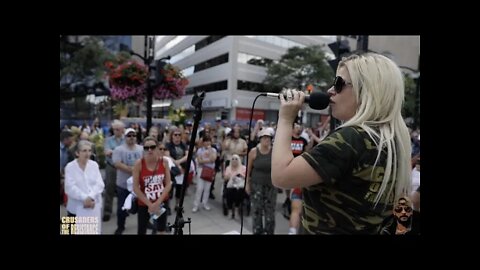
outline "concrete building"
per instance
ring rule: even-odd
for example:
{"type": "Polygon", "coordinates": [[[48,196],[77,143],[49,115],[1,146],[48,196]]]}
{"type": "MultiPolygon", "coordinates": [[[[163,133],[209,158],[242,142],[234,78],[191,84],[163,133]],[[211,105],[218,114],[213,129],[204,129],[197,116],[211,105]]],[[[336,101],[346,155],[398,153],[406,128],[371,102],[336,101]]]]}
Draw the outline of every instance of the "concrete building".
{"type": "MultiPolygon", "coordinates": [[[[169,55],[173,58],[169,62],[179,67],[188,78],[190,82],[188,86],[186,95],[180,100],[172,101],[175,107],[183,106],[188,110],[192,110],[191,101],[194,90],[202,90],[207,92],[203,105],[203,121],[212,121],[217,117],[234,121],[249,121],[250,112],[254,98],[258,95],[262,88],[261,84],[265,77],[267,69],[264,64],[269,61],[278,60],[290,47],[297,46],[303,47],[316,44],[327,44],[335,41],[335,36],[156,36],[156,59],[169,55]]],[[[279,105],[279,100],[264,97],[260,97],[255,104],[254,119],[263,119],[269,121],[276,121],[279,105]]],[[[307,108],[306,120],[317,122],[321,114],[328,114],[328,110],[318,111],[307,108]]],[[[140,42],[133,42],[132,44],[143,44],[140,42]]],[[[328,53],[328,46],[325,46],[328,53]]]]}
{"type": "MultiPolygon", "coordinates": [[[[203,105],[203,120],[212,122],[218,116],[233,121],[249,121],[251,107],[254,99],[262,89],[262,82],[266,75],[265,63],[269,61],[278,60],[290,47],[297,46],[303,47],[316,44],[328,44],[337,40],[337,36],[156,36],[155,49],[155,60],[169,55],[173,58],[169,62],[181,68],[184,75],[188,77],[189,83],[186,95],[179,100],[171,101],[154,101],[154,111],[163,110],[171,103],[177,108],[183,106],[188,110],[192,111],[191,101],[194,90],[206,91],[206,95],[203,105]]],[[[399,65],[411,70],[418,70],[420,47],[420,36],[368,36],[368,50],[386,54],[399,65]]],[[[255,104],[254,119],[263,119],[269,121],[276,121],[279,105],[278,100],[260,96],[255,104]]],[[[320,119],[321,115],[328,115],[328,110],[316,111],[307,107],[304,122],[308,125],[314,124],[320,119]]],[[[143,56],[144,50],[144,36],[132,36],[132,49],[143,56]]],[[[343,36],[340,38],[348,40],[352,51],[357,49],[357,36],[343,36]]],[[[324,49],[329,57],[334,57],[327,45],[324,49]]]]}

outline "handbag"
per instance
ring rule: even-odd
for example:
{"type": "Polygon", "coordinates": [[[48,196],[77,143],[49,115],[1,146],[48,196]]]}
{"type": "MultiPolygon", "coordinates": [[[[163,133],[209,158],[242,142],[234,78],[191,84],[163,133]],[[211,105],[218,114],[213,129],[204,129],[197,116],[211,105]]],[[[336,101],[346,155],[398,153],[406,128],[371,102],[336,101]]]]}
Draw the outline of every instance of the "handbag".
{"type": "Polygon", "coordinates": [[[173,179],[174,178],[179,175],[182,174],[181,169],[176,166],[174,166],[170,168],[170,172],[173,179]]]}
{"type": "Polygon", "coordinates": [[[216,173],[214,168],[209,168],[211,167],[204,166],[202,169],[202,171],[200,177],[202,179],[209,182],[213,182],[214,176],[215,178],[215,173],[216,173]]]}

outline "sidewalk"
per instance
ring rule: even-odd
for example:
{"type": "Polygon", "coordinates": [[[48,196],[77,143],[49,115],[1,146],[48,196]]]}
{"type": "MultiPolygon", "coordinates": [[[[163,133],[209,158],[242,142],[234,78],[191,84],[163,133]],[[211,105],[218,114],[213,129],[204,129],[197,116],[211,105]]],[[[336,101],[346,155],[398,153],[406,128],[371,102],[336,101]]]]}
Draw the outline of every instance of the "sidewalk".
{"type": "MultiPolygon", "coordinates": [[[[221,190],[222,180],[219,173],[217,174],[214,192],[215,200],[208,200],[212,210],[207,211],[200,207],[197,213],[192,213],[194,194],[197,185],[190,186],[185,197],[183,206],[184,210],[183,216],[184,220],[191,218],[191,234],[240,234],[240,216],[233,220],[228,216],[223,215],[221,196],[221,190]]],[[[281,205],[285,199],[285,193],[277,195],[277,204],[276,219],[275,234],[288,234],[288,222],[281,213],[281,205]]],[[[113,235],[116,228],[116,197],[113,204],[113,212],[111,218],[108,222],[102,222],[102,234],[113,235]]],[[[130,215],[126,220],[126,227],[123,234],[128,235],[137,235],[137,215],[130,215]]],[[[251,235],[252,225],[252,218],[244,216],[243,229],[242,234],[251,235]]],[[[166,220],[172,225],[175,221],[176,213],[172,208],[172,213],[166,220]]],[[[190,234],[189,229],[189,224],[185,224],[183,231],[184,236],[190,234]]],[[[60,206],[60,216],[66,216],[66,210],[64,206],[60,206]]],[[[151,230],[147,230],[147,234],[151,234],[151,230]]],[[[170,202],[171,208],[174,203],[170,202]]],[[[102,169],[102,175],[104,173],[102,169]]]]}

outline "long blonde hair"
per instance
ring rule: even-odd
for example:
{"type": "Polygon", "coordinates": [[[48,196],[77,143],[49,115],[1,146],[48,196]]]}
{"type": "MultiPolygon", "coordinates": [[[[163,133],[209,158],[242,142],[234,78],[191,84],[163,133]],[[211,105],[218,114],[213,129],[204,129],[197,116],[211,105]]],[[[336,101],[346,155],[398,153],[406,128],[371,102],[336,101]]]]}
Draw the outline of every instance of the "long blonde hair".
{"type": "Polygon", "coordinates": [[[387,57],[372,53],[367,53],[360,55],[352,55],[341,60],[337,68],[346,67],[350,75],[352,81],[354,94],[358,103],[358,107],[354,116],[340,126],[359,126],[364,129],[376,144],[378,152],[374,167],[378,163],[380,155],[382,149],[386,149],[387,157],[384,177],[378,193],[374,199],[375,207],[386,193],[385,202],[390,203],[393,190],[395,188],[394,201],[409,194],[411,186],[411,166],[410,162],[411,152],[410,138],[407,127],[401,115],[401,111],[404,100],[404,82],[402,73],[396,64],[387,57]],[[387,191],[388,181],[393,182],[387,191]]]}

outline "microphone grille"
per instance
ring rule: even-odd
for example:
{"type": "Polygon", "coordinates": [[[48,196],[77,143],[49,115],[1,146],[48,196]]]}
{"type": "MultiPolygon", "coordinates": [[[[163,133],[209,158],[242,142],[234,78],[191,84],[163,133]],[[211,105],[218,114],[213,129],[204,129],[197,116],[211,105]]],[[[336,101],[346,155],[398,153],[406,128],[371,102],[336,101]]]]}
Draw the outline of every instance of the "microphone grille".
{"type": "Polygon", "coordinates": [[[330,102],[330,96],[327,94],[323,92],[319,91],[315,91],[310,95],[309,104],[309,106],[313,109],[318,110],[322,110],[328,107],[328,106],[330,102]]]}

